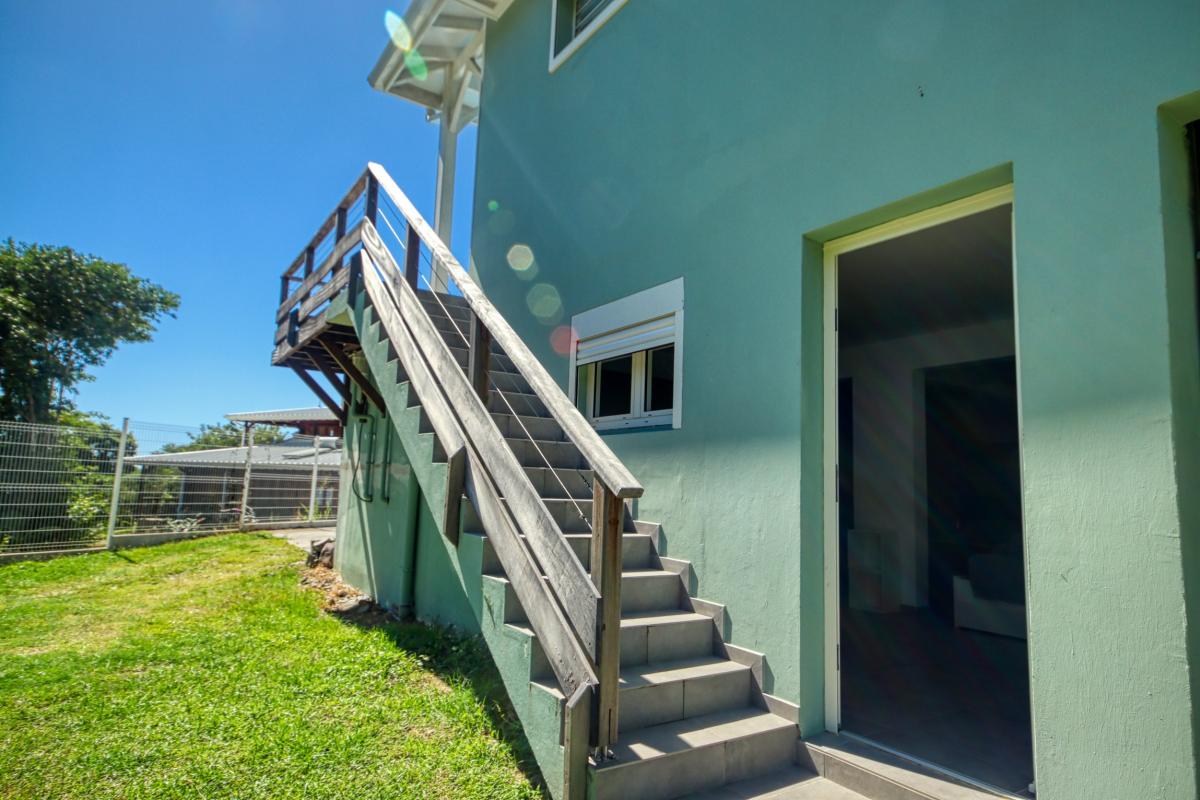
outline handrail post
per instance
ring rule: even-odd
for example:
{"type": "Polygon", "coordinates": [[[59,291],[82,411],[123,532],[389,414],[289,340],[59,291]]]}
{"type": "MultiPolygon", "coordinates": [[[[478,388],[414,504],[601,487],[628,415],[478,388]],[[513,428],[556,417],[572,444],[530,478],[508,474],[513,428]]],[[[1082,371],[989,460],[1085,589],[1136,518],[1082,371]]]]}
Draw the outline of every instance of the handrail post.
{"type": "Polygon", "coordinates": [[[312,272],[314,267],[315,253],[314,247],[310,246],[305,249],[304,272],[304,277],[308,277],[312,272]]]}
{"type": "Polygon", "coordinates": [[[588,745],[592,703],[595,697],[593,687],[588,684],[581,684],[572,695],[563,702],[562,735],[562,743],[564,750],[564,768],[562,797],[566,800],[585,800],[587,793],[588,745]]]}
{"type": "Polygon", "coordinates": [[[367,180],[365,208],[364,215],[373,225],[377,223],[378,201],[378,191],[379,187],[378,182],[373,174],[369,174],[367,180]]]}
{"type": "Polygon", "coordinates": [[[597,673],[598,680],[596,724],[596,745],[602,758],[617,740],[620,654],[619,649],[621,601],[623,502],[596,477],[593,482],[592,534],[591,547],[591,577],[601,595],[597,618],[597,640],[598,644],[597,673]]]}
{"type": "MultiPolygon", "coordinates": [[[[334,244],[335,246],[346,236],[347,222],[347,209],[344,205],[338,207],[336,211],[336,223],[334,244]]],[[[335,275],[343,267],[344,256],[332,266],[331,275],[335,275]]]]}
{"type": "Polygon", "coordinates": [[[491,339],[490,333],[477,315],[473,315],[470,330],[469,357],[468,373],[474,390],[486,406],[489,396],[489,378],[491,339]]]}
{"type": "Polygon", "coordinates": [[[407,228],[405,262],[405,278],[414,292],[418,290],[421,240],[419,232],[410,222],[407,228]]]}
{"type": "Polygon", "coordinates": [[[291,279],[288,274],[281,275],[280,300],[280,306],[287,301],[290,290],[290,283],[291,279]]]}

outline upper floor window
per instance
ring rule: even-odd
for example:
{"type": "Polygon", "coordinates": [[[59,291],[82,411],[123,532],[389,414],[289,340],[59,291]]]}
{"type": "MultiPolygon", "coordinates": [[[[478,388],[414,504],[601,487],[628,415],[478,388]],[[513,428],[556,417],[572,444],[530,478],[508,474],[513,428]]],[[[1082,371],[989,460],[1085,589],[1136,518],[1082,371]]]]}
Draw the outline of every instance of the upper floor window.
{"type": "Polygon", "coordinates": [[[579,410],[600,430],[650,426],[681,427],[682,378],[683,279],[670,282],[574,316],[571,324],[576,338],[572,347],[571,391],[579,410]]]}
{"type": "Polygon", "coordinates": [[[560,64],[566,60],[625,4],[628,0],[552,0],[553,6],[550,69],[554,71],[560,64]]]}

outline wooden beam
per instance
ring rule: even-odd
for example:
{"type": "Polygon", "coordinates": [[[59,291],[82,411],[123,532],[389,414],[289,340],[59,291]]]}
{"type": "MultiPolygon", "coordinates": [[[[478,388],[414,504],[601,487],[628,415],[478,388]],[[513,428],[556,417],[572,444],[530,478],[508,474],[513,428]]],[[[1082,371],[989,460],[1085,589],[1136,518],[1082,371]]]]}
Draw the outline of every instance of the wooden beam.
{"type": "Polygon", "coordinates": [[[371,382],[354,364],[352,360],[340,348],[333,346],[322,337],[318,342],[329,356],[343,371],[377,407],[380,411],[386,414],[386,404],[383,397],[371,382]]]}
{"type": "Polygon", "coordinates": [[[293,364],[292,368],[302,380],[317,396],[320,401],[335,414],[344,427],[346,423],[346,415],[341,405],[337,404],[312,376],[307,371],[293,364]]]}
{"type": "Polygon", "coordinates": [[[351,394],[348,382],[338,376],[330,364],[326,359],[317,357],[317,354],[310,352],[307,354],[312,362],[326,379],[337,391],[344,401],[351,401],[351,394]]]}
{"type": "Polygon", "coordinates": [[[434,26],[450,29],[468,31],[484,31],[485,21],[482,17],[477,18],[461,15],[447,14],[439,14],[434,21],[434,26]]]}

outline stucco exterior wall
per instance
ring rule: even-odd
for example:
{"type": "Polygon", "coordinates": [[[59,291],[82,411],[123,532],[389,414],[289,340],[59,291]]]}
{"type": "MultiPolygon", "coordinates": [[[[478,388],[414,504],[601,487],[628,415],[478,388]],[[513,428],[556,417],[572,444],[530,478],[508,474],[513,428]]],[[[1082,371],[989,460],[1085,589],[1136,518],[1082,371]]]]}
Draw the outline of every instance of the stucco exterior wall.
{"type": "Polygon", "coordinates": [[[1188,606],[1196,606],[1197,569],[1182,560],[1195,543],[1196,503],[1185,492],[1198,462],[1194,307],[1176,298],[1195,279],[1180,243],[1178,194],[1163,198],[1180,158],[1162,153],[1184,116],[1200,116],[1200,101],[1182,100],[1163,118],[1159,106],[1200,89],[1200,6],[1189,0],[1133,4],[1037,3],[755,3],[753,12],[725,2],[631,2],[553,75],[546,69],[551,3],[525,0],[489,29],[475,196],[473,263],[486,291],[565,387],[568,362],[551,348],[551,330],[575,313],[686,274],[682,428],[612,435],[608,441],[647,487],[638,515],[664,523],[664,554],[693,561],[699,596],[728,604],[727,638],[767,654],[766,691],[800,703],[806,734],[822,728],[821,241],[1010,181],[1015,187],[1015,269],[1031,671],[1039,797],[1192,797],[1196,787],[1188,606]],[[564,305],[561,318],[545,325],[528,312],[529,289],[552,285],[564,305]],[[504,257],[517,242],[532,248],[537,268],[517,274],[504,257]]]}
{"type": "Polygon", "coordinates": [[[413,539],[420,497],[417,482],[394,428],[372,408],[366,417],[351,415],[345,429],[345,450],[341,466],[341,496],[337,524],[336,567],[347,582],[365,592],[382,605],[401,613],[413,612],[414,558],[413,539]],[[383,499],[383,470],[390,470],[389,500],[383,499]],[[377,438],[372,457],[369,442],[373,425],[377,438]],[[369,471],[371,500],[366,501],[368,464],[372,465],[369,471]],[[385,444],[385,436],[392,439],[390,453],[385,444]]]}

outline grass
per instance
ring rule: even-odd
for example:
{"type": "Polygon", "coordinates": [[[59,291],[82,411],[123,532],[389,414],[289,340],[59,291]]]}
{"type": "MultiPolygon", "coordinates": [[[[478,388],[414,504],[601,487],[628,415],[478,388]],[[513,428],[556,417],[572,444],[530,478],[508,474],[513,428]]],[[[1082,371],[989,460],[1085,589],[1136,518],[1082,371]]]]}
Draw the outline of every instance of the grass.
{"type": "Polygon", "coordinates": [[[354,625],[323,612],[319,593],[300,587],[301,553],[281,540],[239,533],[143,549],[0,566],[0,797],[7,798],[459,798],[536,798],[527,746],[510,716],[504,713],[500,682],[481,643],[417,624],[354,625]]]}

